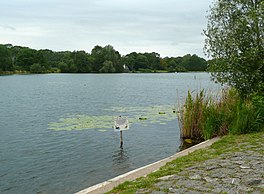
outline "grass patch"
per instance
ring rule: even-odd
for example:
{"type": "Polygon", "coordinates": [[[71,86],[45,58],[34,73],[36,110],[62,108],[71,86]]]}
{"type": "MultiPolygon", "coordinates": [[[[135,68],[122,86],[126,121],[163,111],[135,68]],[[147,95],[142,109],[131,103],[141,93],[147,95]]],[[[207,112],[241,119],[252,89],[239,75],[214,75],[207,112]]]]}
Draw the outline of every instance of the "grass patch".
{"type": "Polygon", "coordinates": [[[259,133],[255,133],[243,135],[228,135],[221,138],[222,139],[215,143],[211,147],[204,149],[198,150],[194,152],[189,154],[189,155],[178,158],[173,161],[168,163],[159,170],[148,175],[149,176],[139,178],[133,181],[128,181],[120,185],[112,190],[108,194],[112,193],[125,194],[135,193],[138,189],[143,189],[147,191],[151,191],[156,190],[155,183],[159,182],[158,178],[169,175],[176,174],[180,172],[189,172],[186,168],[190,167],[194,165],[201,164],[205,161],[209,159],[213,159],[218,157],[222,154],[232,152],[240,151],[240,144],[246,143],[248,145],[254,145],[256,141],[263,146],[264,138],[264,131],[259,133]]]}

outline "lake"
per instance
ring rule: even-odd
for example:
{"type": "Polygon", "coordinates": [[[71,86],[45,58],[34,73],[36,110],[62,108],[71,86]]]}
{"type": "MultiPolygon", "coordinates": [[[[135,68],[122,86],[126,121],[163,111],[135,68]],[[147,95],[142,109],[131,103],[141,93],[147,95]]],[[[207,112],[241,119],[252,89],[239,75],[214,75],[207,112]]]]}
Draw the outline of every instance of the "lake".
{"type": "Polygon", "coordinates": [[[213,92],[221,88],[210,80],[209,73],[168,73],[166,74],[53,74],[0,76],[0,158],[0,193],[73,193],[116,176],[167,157],[179,151],[181,143],[177,115],[172,111],[186,96],[188,89],[192,91],[204,88],[213,92]],[[115,116],[127,116],[130,123],[130,129],[123,132],[123,149],[119,148],[120,142],[120,134],[114,131],[113,126],[115,116]],[[147,120],[138,120],[142,116],[147,120]],[[162,110],[166,114],[159,114],[162,110]]]}

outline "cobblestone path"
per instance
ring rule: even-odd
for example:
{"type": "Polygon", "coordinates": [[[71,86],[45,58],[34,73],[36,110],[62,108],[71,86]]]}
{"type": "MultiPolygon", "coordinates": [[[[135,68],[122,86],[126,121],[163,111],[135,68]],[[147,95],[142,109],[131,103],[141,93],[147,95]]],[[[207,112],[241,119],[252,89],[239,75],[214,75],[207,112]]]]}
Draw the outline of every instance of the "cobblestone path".
{"type": "Polygon", "coordinates": [[[221,154],[215,158],[207,160],[203,162],[196,163],[192,166],[185,169],[185,170],[175,174],[158,178],[158,182],[154,184],[152,189],[140,189],[136,191],[137,194],[150,193],[154,194],[175,193],[188,193],[192,194],[209,193],[216,193],[241,194],[245,193],[260,194],[264,194],[264,134],[260,138],[249,142],[242,142],[238,143],[235,150],[221,154]]]}

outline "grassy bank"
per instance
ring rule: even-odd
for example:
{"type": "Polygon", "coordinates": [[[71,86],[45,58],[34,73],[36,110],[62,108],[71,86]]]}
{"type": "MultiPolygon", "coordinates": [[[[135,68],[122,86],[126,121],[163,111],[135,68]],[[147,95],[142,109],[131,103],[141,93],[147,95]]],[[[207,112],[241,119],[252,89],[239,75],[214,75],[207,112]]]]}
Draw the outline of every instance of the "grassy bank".
{"type": "MultiPolygon", "coordinates": [[[[231,135],[225,136],[219,141],[215,143],[209,148],[196,151],[186,156],[181,157],[167,164],[159,170],[150,174],[146,177],[142,177],[133,181],[128,181],[122,184],[115,188],[111,191],[107,193],[127,194],[134,193],[139,190],[150,191],[159,191],[155,185],[162,180],[158,178],[170,175],[174,175],[181,172],[188,172],[187,168],[191,167],[191,166],[203,164],[206,160],[218,158],[217,157],[222,154],[231,153],[246,150],[259,148],[258,149],[259,154],[264,154],[263,146],[264,136],[264,132],[255,133],[242,135],[231,135]],[[247,147],[249,143],[253,148],[247,147]]],[[[165,190],[162,192],[169,192],[165,190]]]]}

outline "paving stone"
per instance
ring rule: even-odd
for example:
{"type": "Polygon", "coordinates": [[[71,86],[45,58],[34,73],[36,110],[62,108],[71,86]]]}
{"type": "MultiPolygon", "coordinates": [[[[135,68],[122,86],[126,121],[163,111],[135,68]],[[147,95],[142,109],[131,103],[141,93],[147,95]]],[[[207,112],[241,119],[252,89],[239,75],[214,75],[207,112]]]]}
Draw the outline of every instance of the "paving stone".
{"type": "Polygon", "coordinates": [[[199,191],[193,190],[188,190],[187,189],[186,194],[204,194],[204,193],[199,191]]]}
{"type": "MultiPolygon", "coordinates": [[[[239,160],[237,161],[231,161],[235,164],[241,165],[245,163],[245,161],[239,160]]],[[[229,163],[229,165],[230,165],[230,164],[229,163]]]]}
{"type": "Polygon", "coordinates": [[[261,183],[261,179],[254,179],[250,180],[246,183],[251,186],[255,185],[259,185],[261,183]]]}
{"type": "Polygon", "coordinates": [[[238,185],[241,181],[240,179],[236,178],[225,178],[221,180],[223,181],[222,182],[226,184],[234,185],[238,185]]]}
{"type": "Polygon", "coordinates": [[[207,176],[203,178],[206,182],[210,183],[215,182],[219,181],[218,180],[217,178],[212,178],[207,176]]]}
{"type": "Polygon", "coordinates": [[[167,175],[169,176],[164,176],[157,179],[159,180],[167,180],[175,176],[176,175],[167,175]]]}
{"type": "Polygon", "coordinates": [[[202,178],[200,175],[196,174],[189,177],[191,180],[201,180],[202,178]]]}
{"type": "Polygon", "coordinates": [[[202,184],[200,187],[198,187],[194,188],[198,191],[205,193],[206,192],[210,192],[211,190],[211,188],[204,187],[202,184]]]}
{"type": "Polygon", "coordinates": [[[174,183],[173,181],[161,181],[163,182],[159,182],[154,185],[156,188],[160,188],[161,190],[165,189],[169,189],[169,188],[173,187],[174,183]]]}
{"type": "Polygon", "coordinates": [[[223,172],[213,172],[215,173],[211,173],[211,178],[216,178],[221,179],[219,178],[224,178],[228,175],[221,173],[223,172]]]}
{"type": "Polygon", "coordinates": [[[161,191],[152,191],[151,194],[167,194],[165,192],[161,191]]]}
{"type": "Polygon", "coordinates": [[[152,192],[151,191],[144,189],[139,189],[139,190],[134,193],[137,194],[144,194],[152,192]]]}
{"type": "Polygon", "coordinates": [[[246,192],[246,193],[254,191],[254,189],[250,187],[244,185],[240,185],[239,187],[238,185],[238,190],[239,194],[241,192],[246,192]]]}
{"type": "Polygon", "coordinates": [[[180,193],[180,194],[188,192],[187,191],[187,189],[185,188],[169,188],[169,193],[180,193]]]}
{"type": "Polygon", "coordinates": [[[153,185],[161,191],[139,190],[135,193],[139,194],[148,193],[157,194],[170,193],[168,194],[177,193],[181,194],[184,193],[194,194],[207,193],[215,193],[242,194],[247,193],[258,194],[262,194],[264,190],[264,159],[263,152],[257,152],[256,150],[263,151],[264,143],[260,143],[260,148],[255,145],[251,145],[250,142],[243,142],[239,144],[241,151],[221,154],[219,157],[205,161],[205,162],[194,165],[181,172],[171,175],[159,178],[160,182],[153,185]],[[169,192],[164,192],[165,189],[169,192]]]}
{"type": "Polygon", "coordinates": [[[245,165],[241,165],[240,168],[243,169],[250,169],[250,167],[245,165]]]}
{"type": "Polygon", "coordinates": [[[220,185],[220,186],[213,189],[212,190],[213,193],[229,193],[227,194],[232,193],[236,191],[236,187],[233,187],[225,185],[220,185]]]}
{"type": "Polygon", "coordinates": [[[187,180],[184,185],[185,188],[195,189],[200,190],[197,188],[199,188],[203,185],[203,181],[195,180],[187,180]]]}
{"type": "Polygon", "coordinates": [[[217,165],[212,165],[214,166],[210,166],[206,167],[206,170],[210,170],[208,171],[213,170],[219,168],[219,166],[217,165]]]}

